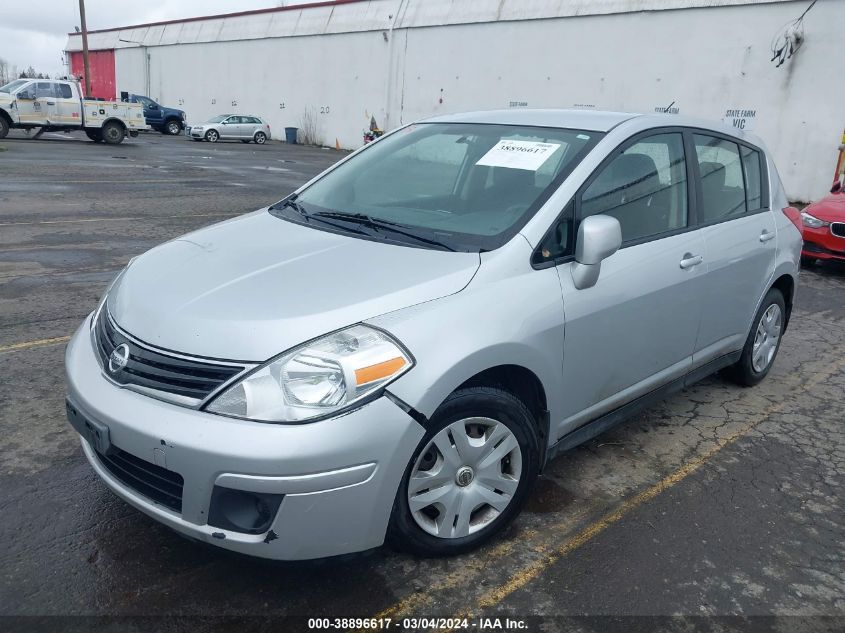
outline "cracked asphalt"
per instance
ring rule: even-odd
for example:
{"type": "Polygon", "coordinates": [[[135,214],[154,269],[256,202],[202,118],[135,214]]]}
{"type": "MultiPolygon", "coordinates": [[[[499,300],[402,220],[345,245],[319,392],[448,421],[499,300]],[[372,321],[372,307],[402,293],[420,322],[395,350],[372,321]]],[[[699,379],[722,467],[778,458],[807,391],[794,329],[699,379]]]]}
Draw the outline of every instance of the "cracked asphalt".
{"type": "Polygon", "coordinates": [[[554,461],[538,483],[522,516],[500,537],[478,552],[452,559],[418,559],[381,549],[362,556],[319,563],[277,564],[236,556],[185,540],[121,502],[94,476],[64,415],[63,343],[94,305],[107,282],[129,258],[181,233],[272,203],[343,155],[335,151],[282,145],[205,144],[151,134],[117,147],[93,144],[76,135],[46,135],[36,142],[13,132],[0,157],[0,557],[0,630],[306,630],[306,617],[382,617],[478,616],[523,619],[529,630],[718,630],[845,631],[845,266],[825,265],[802,271],[794,314],[773,370],[760,386],[744,390],[714,375],[554,461]],[[64,618],[58,616],[126,616],[127,620],[64,618]]]}

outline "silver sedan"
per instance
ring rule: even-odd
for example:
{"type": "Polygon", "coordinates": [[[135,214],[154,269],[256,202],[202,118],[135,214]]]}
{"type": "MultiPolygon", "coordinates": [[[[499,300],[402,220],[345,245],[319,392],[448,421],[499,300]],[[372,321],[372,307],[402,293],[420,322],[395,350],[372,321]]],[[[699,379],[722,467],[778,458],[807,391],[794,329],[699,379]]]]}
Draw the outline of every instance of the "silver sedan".
{"type": "Polygon", "coordinates": [[[210,142],[216,142],[220,140],[239,140],[244,143],[254,142],[258,144],[262,144],[271,139],[270,125],[259,117],[251,115],[239,115],[227,114],[214,117],[200,125],[194,126],[186,126],[186,135],[196,141],[204,140],[210,142]]]}

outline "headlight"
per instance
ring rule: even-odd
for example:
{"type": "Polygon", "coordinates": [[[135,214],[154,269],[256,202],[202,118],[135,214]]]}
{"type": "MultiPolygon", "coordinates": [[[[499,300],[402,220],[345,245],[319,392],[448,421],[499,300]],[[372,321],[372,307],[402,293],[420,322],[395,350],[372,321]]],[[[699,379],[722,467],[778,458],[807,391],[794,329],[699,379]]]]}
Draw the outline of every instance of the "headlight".
{"type": "Polygon", "coordinates": [[[803,225],[812,228],[821,228],[829,225],[830,223],[819,219],[803,211],[801,214],[803,225]]]}
{"type": "Polygon", "coordinates": [[[410,354],[386,333],[364,325],[356,325],[315,340],[293,349],[268,362],[225,391],[209,404],[205,410],[217,414],[268,422],[300,422],[337,413],[364,400],[411,368],[414,364],[410,354]]]}

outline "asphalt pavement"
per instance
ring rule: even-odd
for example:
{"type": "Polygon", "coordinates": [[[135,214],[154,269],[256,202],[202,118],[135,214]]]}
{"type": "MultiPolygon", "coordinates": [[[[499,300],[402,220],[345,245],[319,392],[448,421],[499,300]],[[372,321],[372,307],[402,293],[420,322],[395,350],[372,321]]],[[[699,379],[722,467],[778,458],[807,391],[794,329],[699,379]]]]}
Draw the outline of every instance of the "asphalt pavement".
{"type": "Polygon", "coordinates": [[[494,618],[523,630],[716,630],[845,631],[845,266],[825,265],[802,271],[794,313],[772,373],[760,386],[746,390],[715,376],[677,394],[626,423],[553,461],[539,482],[522,516],[499,538],[477,552],[452,559],[420,559],[382,549],[346,559],[292,565],[253,560],[185,540],[117,499],[93,474],[64,415],[63,344],[95,304],[108,281],[133,256],[177,235],[271,204],[345,155],[334,150],[281,144],[200,143],[150,133],[115,147],[92,143],[78,134],[47,134],[35,141],[15,132],[0,147],[0,255],[0,630],[308,630],[308,618],[381,617],[408,629],[443,630],[437,622],[403,620],[436,616],[466,618],[468,630],[496,630],[494,618]]]}

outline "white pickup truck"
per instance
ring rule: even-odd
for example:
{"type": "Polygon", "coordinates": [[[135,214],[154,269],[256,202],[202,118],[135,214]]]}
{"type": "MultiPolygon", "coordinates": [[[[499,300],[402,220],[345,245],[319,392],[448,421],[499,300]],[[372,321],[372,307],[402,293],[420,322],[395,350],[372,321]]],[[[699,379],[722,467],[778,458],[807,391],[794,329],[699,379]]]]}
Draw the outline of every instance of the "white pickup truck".
{"type": "Polygon", "coordinates": [[[146,123],[141,104],[83,99],[78,81],[71,80],[19,79],[0,87],[0,140],[6,136],[10,128],[29,130],[39,128],[39,133],[46,131],[83,130],[92,141],[110,144],[120,144],[126,136],[137,136],[139,130],[151,129],[146,123]]]}

